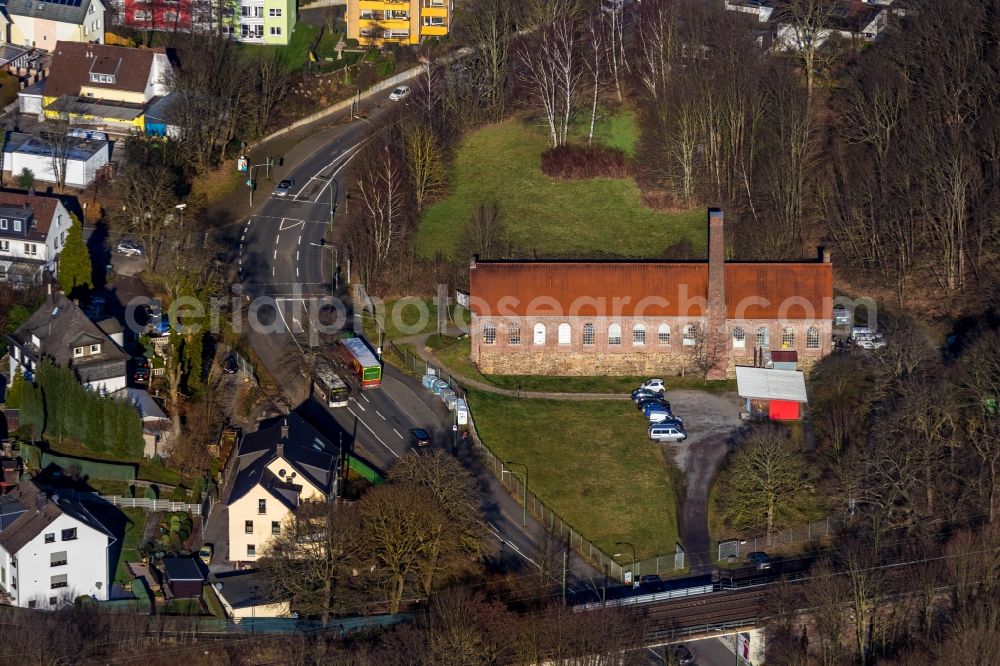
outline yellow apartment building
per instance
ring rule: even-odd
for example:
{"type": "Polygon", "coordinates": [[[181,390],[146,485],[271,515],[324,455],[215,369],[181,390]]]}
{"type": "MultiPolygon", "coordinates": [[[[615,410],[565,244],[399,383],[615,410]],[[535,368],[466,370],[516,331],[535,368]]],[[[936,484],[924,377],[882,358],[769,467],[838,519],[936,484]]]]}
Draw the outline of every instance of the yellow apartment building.
{"type": "Polygon", "coordinates": [[[347,0],[347,36],[367,45],[381,46],[387,43],[397,43],[409,45],[419,44],[425,37],[440,37],[448,34],[455,0],[347,0]]]}

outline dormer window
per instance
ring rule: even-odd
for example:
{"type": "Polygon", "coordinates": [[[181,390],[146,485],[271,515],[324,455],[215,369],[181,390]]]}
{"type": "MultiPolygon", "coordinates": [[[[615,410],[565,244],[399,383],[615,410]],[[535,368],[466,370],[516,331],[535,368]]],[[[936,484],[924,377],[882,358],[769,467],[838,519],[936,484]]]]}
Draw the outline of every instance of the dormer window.
{"type": "Polygon", "coordinates": [[[76,358],[82,357],[84,354],[84,347],[75,347],[73,350],[73,356],[76,358]]]}
{"type": "Polygon", "coordinates": [[[94,344],[90,345],[90,353],[93,354],[99,354],[101,351],[101,345],[99,344],[94,344]]]}
{"type": "Polygon", "coordinates": [[[95,83],[111,84],[115,84],[115,75],[111,74],[104,74],[90,73],[90,82],[95,83]]]}
{"type": "Polygon", "coordinates": [[[13,219],[13,230],[16,232],[20,232],[22,229],[22,224],[21,220],[17,219],[13,219]]]}
{"type": "Polygon", "coordinates": [[[8,228],[8,220],[4,218],[0,218],[0,230],[7,230],[8,228]]]}

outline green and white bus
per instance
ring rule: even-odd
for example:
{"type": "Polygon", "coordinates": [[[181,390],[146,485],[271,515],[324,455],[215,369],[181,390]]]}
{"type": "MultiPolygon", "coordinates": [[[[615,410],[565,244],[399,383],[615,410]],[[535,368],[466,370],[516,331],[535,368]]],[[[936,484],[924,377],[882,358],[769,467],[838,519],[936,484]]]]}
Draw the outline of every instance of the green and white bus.
{"type": "Polygon", "coordinates": [[[313,373],[313,392],[322,403],[329,408],[343,407],[348,405],[349,387],[336,372],[332,364],[326,358],[318,358],[313,373]]]}

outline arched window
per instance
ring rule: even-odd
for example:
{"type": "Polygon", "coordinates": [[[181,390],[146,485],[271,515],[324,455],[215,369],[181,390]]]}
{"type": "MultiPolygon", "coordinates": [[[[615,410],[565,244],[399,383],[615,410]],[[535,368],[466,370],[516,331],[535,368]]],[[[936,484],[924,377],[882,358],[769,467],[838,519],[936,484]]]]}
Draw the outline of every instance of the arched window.
{"type": "Polygon", "coordinates": [[[698,333],[698,325],[694,323],[684,326],[683,337],[683,346],[692,346],[696,345],[698,333]]]}
{"type": "Polygon", "coordinates": [[[746,344],[746,335],[745,330],[741,327],[734,328],[732,333],[733,347],[736,348],[745,348],[746,344]]]}
{"type": "Polygon", "coordinates": [[[646,339],[646,332],[644,324],[639,323],[634,325],[633,330],[633,345],[638,346],[645,345],[646,339]]]}
{"type": "Polygon", "coordinates": [[[582,337],[582,341],[584,345],[595,345],[595,328],[594,324],[589,322],[584,324],[583,328],[582,337]]]}
{"type": "Polygon", "coordinates": [[[571,328],[569,323],[561,323],[558,327],[558,344],[563,345],[567,345],[571,343],[571,328]]]}
{"type": "Polygon", "coordinates": [[[483,324],[483,343],[489,345],[495,344],[496,340],[496,324],[492,322],[487,322],[483,324]]]}
{"type": "Polygon", "coordinates": [[[608,345],[621,345],[622,339],[622,330],[620,324],[614,323],[608,326],[608,345]]]}
{"type": "Polygon", "coordinates": [[[545,324],[539,323],[535,323],[533,331],[533,343],[536,345],[545,345],[546,329],[545,324]]]}
{"type": "Polygon", "coordinates": [[[806,345],[807,349],[818,349],[820,345],[820,334],[818,328],[812,325],[807,331],[806,345]]]}
{"type": "Polygon", "coordinates": [[[782,341],[781,343],[782,349],[794,349],[795,341],[795,333],[793,328],[789,327],[785,327],[782,332],[782,341]]]}
{"type": "Polygon", "coordinates": [[[756,332],[756,347],[767,350],[769,347],[769,331],[767,327],[759,327],[756,332]]]}
{"type": "Polygon", "coordinates": [[[658,343],[662,345],[670,345],[670,334],[671,332],[669,324],[664,323],[659,326],[658,331],[658,343]]]}
{"type": "Polygon", "coordinates": [[[508,323],[508,345],[521,345],[521,332],[519,323],[513,322],[508,323]]]}

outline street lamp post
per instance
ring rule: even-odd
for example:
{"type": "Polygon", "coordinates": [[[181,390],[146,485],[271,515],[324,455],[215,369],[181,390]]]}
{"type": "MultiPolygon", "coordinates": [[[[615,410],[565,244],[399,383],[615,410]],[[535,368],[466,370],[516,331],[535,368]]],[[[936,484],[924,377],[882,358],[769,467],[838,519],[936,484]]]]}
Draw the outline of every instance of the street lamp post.
{"type": "MultiPolygon", "coordinates": [[[[638,581],[635,574],[636,550],[634,545],[628,542],[616,542],[616,546],[628,546],[631,551],[631,562],[630,571],[632,579],[633,589],[638,588],[638,581]]],[[[623,553],[616,553],[613,557],[620,557],[623,553]]]]}
{"type": "MultiPolygon", "coordinates": [[[[522,525],[526,527],[527,502],[528,480],[528,468],[526,464],[520,463],[513,461],[506,461],[503,463],[507,466],[516,465],[524,468],[523,503],[522,525]]],[[[517,473],[510,471],[512,475],[517,473]]]]}

